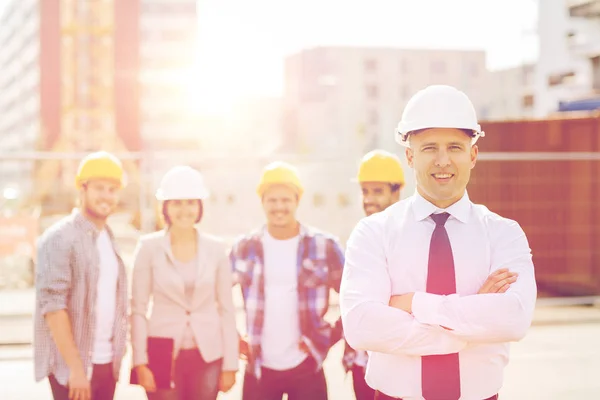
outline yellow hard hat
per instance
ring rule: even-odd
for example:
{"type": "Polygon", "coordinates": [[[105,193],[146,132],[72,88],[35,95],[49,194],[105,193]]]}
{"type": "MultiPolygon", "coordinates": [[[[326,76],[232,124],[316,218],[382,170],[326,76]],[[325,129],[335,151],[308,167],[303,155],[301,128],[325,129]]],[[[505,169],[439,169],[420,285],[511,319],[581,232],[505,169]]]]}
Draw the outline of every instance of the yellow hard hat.
{"type": "Polygon", "coordinates": [[[263,171],[257,190],[257,194],[261,197],[263,196],[265,191],[270,185],[281,184],[289,186],[297,193],[299,198],[302,196],[304,189],[300,181],[297,169],[291,165],[280,161],[276,161],[266,166],[263,171]]]}
{"type": "Polygon", "coordinates": [[[111,179],[120,183],[121,187],[125,186],[125,181],[124,172],[120,160],[110,153],[103,151],[99,151],[88,155],[80,162],[77,173],[75,183],[77,188],[80,189],[84,183],[92,179],[111,179]]]}
{"type": "Polygon", "coordinates": [[[383,150],[373,150],[364,155],[361,161],[357,177],[358,182],[382,182],[402,185],[405,183],[403,169],[399,159],[396,155],[383,150]]]}

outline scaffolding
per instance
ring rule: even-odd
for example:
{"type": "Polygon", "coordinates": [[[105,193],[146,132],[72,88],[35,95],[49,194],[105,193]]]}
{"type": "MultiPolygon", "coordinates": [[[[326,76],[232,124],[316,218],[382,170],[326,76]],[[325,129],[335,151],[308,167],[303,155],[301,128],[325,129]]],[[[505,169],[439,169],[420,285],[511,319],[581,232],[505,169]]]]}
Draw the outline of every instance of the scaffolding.
{"type": "MultiPolygon", "coordinates": [[[[103,150],[114,152],[123,152],[128,151],[116,130],[115,117],[115,0],[60,0],[60,48],[61,56],[60,87],[61,131],[59,137],[50,149],[37,148],[57,153],[70,153],[103,150]]],[[[78,161],[71,158],[53,158],[38,161],[34,169],[34,178],[37,189],[27,205],[36,206],[42,204],[50,197],[59,198],[64,209],[70,209],[73,203],[66,200],[73,198],[61,192],[61,187],[71,187],[73,177],[76,171],[78,161]],[[56,185],[57,180],[62,181],[63,185],[56,185]]],[[[124,160],[130,182],[139,182],[139,171],[134,159],[124,160]]]]}

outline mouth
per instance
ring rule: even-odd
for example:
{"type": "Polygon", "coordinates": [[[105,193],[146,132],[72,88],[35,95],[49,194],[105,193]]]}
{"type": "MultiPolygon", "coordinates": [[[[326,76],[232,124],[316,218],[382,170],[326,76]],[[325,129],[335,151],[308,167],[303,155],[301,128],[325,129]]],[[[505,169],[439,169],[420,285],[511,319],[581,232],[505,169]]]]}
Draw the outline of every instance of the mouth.
{"type": "Polygon", "coordinates": [[[430,175],[435,179],[436,182],[441,183],[446,183],[450,181],[454,176],[454,174],[448,173],[435,173],[430,175]]]}
{"type": "Polygon", "coordinates": [[[98,203],[98,208],[104,210],[110,210],[112,207],[112,205],[107,203],[100,203],[99,205],[98,203]]]}

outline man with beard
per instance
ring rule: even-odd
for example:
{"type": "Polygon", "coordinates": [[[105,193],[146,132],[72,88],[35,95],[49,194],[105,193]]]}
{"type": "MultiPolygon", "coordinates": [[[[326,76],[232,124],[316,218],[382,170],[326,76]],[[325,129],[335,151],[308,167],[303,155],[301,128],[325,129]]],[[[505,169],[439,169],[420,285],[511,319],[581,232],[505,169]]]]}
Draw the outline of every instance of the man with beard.
{"type": "Polygon", "coordinates": [[[241,342],[241,352],[248,360],[244,379],[243,400],[281,400],[285,392],[290,400],[327,400],[327,386],[322,365],[331,346],[341,339],[341,325],[340,320],[333,326],[323,319],[328,310],[330,289],[338,291],[344,262],[343,252],[337,241],[330,235],[299,223],[296,218],[296,212],[303,193],[303,188],[295,168],[286,163],[276,162],[266,166],[257,189],[267,220],[266,226],[239,239],[233,246],[231,257],[235,280],[241,285],[246,313],[247,339],[241,342]]]}
{"type": "MultiPolygon", "coordinates": [[[[405,183],[403,169],[399,158],[391,153],[381,150],[373,150],[365,155],[360,164],[357,179],[361,187],[363,208],[367,217],[381,211],[400,200],[400,192],[405,183]]],[[[365,375],[368,358],[367,352],[362,350],[354,350],[346,342],[343,361],[346,371],[352,371],[353,384],[356,400],[372,400],[376,392],[365,383],[365,375]]]]}
{"type": "Polygon", "coordinates": [[[75,182],[79,193],[79,208],[47,229],[40,239],[38,246],[38,267],[37,271],[34,349],[35,377],[38,382],[48,376],[54,400],[105,400],[113,398],[122,360],[126,346],[127,320],[127,287],[125,267],[115,248],[114,237],[105,222],[118,204],[120,190],[124,185],[124,173],[120,161],[112,155],[105,152],[98,152],[89,155],[80,162],[75,182]]]}

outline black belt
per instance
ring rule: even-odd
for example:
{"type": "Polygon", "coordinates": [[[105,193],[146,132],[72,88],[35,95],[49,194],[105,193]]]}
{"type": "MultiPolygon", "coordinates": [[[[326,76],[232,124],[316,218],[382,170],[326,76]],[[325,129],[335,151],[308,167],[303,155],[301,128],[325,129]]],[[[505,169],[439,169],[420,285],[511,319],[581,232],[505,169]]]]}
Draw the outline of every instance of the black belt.
{"type": "MultiPolygon", "coordinates": [[[[401,398],[393,397],[387,395],[381,392],[377,391],[376,392],[374,399],[377,400],[402,400],[401,398]]],[[[498,396],[497,394],[483,400],[498,400],[498,396]]]]}

